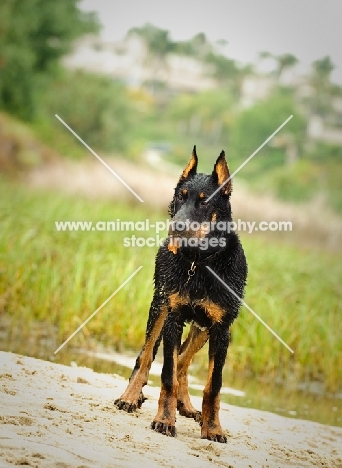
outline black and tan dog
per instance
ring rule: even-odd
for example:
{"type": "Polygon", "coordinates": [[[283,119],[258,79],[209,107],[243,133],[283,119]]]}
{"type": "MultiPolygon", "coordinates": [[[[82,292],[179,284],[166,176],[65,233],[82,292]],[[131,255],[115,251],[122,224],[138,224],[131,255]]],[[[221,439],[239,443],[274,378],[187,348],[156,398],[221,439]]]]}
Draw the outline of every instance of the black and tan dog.
{"type": "Polygon", "coordinates": [[[240,303],[239,297],[243,297],[247,274],[247,266],[245,256],[237,234],[221,227],[232,221],[231,214],[230,197],[232,186],[230,180],[211,199],[206,200],[230,177],[223,150],[218,158],[211,175],[197,173],[197,157],[195,146],[191,158],[178,183],[169,210],[173,221],[168,237],[157,253],[155,267],[155,290],[148,318],[145,344],[136,361],[127,389],[115,403],[118,408],[130,412],[140,408],[144,400],[142,388],[147,383],[150,367],[162,338],[164,345],[164,362],[161,377],[161,390],[157,413],[151,425],[152,429],[166,435],[175,436],[176,409],[182,415],[196,420],[201,423],[201,437],[218,442],[227,442],[219,421],[220,391],[222,384],[222,371],[226,357],[230,337],[229,328],[238,314],[240,303]],[[194,355],[209,339],[209,362],[208,379],[203,393],[202,413],[193,407],[190,401],[187,377],[188,369],[194,355]],[[191,322],[190,333],[181,345],[181,339],[184,322],[191,322]],[[212,273],[207,266],[219,276],[229,288],[225,287],[212,273]],[[238,297],[230,292],[230,287],[238,297]]]}

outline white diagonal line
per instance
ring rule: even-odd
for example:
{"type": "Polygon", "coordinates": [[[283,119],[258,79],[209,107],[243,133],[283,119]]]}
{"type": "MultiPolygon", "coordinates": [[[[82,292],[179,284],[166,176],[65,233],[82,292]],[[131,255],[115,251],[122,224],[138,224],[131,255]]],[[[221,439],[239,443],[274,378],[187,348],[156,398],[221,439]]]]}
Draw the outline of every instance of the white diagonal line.
{"type": "Polygon", "coordinates": [[[209,266],[205,266],[225,287],[243,304],[260,322],[278,339],[291,353],[294,353],[294,351],[280,338],[278,334],[261,319],[245,302],[227,285],[209,266]]]}
{"type": "Polygon", "coordinates": [[[111,172],[129,191],[141,202],[144,202],[142,198],[120,177],[95,151],[80,137],[76,133],[69,125],[67,125],[65,121],[56,114],[55,113],[55,117],[74,135],[92,154],[111,172]]]}
{"type": "Polygon", "coordinates": [[[110,297],[108,297],[106,301],[94,312],[92,313],[90,317],[83,322],[69,337],[54,353],[55,354],[56,354],[74,337],[97,313],[98,312],[127,284],[137,273],[139,271],[143,268],[142,267],[141,265],[140,267],[136,269],[134,273],[129,276],[121,285],[117,290],[112,293],[110,297]]]}
{"type": "Polygon", "coordinates": [[[276,131],[265,140],[262,145],[261,145],[255,150],[253,154],[246,159],[234,173],[215,190],[213,194],[212,194],[206,199],[206,203],[219,192],[221,188],[229,182],[246,164],[264,147],[280,130],[282,128],[286,125],[288,121],[292,119],[293,115],[290,115],[283,123],[283,124],[278,127],[276,131]]]}

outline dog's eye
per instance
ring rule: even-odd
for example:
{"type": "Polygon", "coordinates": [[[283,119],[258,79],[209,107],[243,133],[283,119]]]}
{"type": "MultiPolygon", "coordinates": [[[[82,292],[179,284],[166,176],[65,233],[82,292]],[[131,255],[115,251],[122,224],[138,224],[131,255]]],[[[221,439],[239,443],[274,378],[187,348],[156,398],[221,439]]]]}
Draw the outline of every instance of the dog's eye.
{"type": "Polygon", "coordinates": [[[207,200],[206,194],[202,191],[199,195],[200,205],[205,206],[207,203],[206,199],[207,200]]]}
{"type": "Polygon", "coordinates": [[[177,196],[177,199],[181,201],[185,198],[183,196],[180,192],[177,196]]]}

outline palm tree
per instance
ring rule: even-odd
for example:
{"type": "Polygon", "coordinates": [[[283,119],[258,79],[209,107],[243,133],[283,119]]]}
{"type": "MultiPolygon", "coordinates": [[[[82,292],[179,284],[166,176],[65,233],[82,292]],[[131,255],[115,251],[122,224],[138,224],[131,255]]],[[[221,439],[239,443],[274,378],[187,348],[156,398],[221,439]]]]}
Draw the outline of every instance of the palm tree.
{"type": "Polygon", "coordinates": [[[260,66],[263,61],[271,59],[274,60],[274,55],[267,51],[262,51],[258,53],[257,66],[260,66]]]}
{"type": "Polygon", "coordinates": [[[260,51],[258,55],[260,60],[262,60],[271,58],[275,57],[270,52],[266,51],[260,51]]]}
{"type": "Polygon", "coordinates": [[[236,97],[237,102],[240,96],[243,81],[246,76],[252,73],[253,69],[251,63],[239,68],[235,60],[229,58],[222,54],[218,54],[211,52],[206,56],[206,60],[208,64],[212,65],[213,69],[212,75],[217,81],[220,87],[225,88],[230,88],[230,89],[236,97]]]}
{"type": "Polygon", "coordinates": [[[273,59],[277,64],[277,68],[275,72],[276,75],[278,79],[280,78],[284,70],[287,69],[291,68],[297,64],[298,63],[298,59],[292,54],[287,53],[278,56],[271,53],[267,51],[263,51],[259,53],[259,62],[263,62],[261,61],[268,59],[273,59]]]}
{"type": "Polygon", "coordinates": [[[330,56],[325,56],[324,58],[314,61],[312,64],[313,69],[314,73],[314,79],[315,77],[317,83],[321,85],[326,85],[331,82],[330,81],[330,76],[332,71],[334,70],[335,66],[332,62],[330,56]]]}
{"type": "Polygon", "coordinates": [[[294,66],[298,63],[298,59],[292,54],[290,54],[286,53],[288,54],[284,54],[274,57],[277,61],[278,66],[277,70],[277,74],[278,78],[282,75],[283,71],[286,69],[292,68],[294,66]]]}
{"type": "Polygon", "coordinates": [[[316,114],[325,115],[331,108],[331,102],[333,91],[333,87],[330,80],[331,73],[335,67],[329,56],[326,56],[321,59],[316,60],[312,64],[313,74],[312,72],[311,81],[312,85],[315,90],[315,95],[312,100],[311,105],[311,111],[316,114]]]}

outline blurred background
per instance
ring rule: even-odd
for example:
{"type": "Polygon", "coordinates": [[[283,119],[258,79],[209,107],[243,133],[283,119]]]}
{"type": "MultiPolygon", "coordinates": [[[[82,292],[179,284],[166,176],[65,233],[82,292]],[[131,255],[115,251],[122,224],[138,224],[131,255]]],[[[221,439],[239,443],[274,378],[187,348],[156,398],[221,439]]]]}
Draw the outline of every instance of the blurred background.
{"type": "MultiPolygon", "coordinates": [[[[341,41],[339,3],[331,0],[321,3],[304,0],[294,6],[268,0],[232,2],[162,2],[63,0],[58,2],[2,0],[0,12],[0,348],[67,364],[86,365],[104,372],[114,372],[128,377],[135,353],[143,345],[146,319],[153,290],[154,258],[157,248],[123,248],[124,232],[56,231],[55,221],[165,220],[173,188],[196,143],[201,172],[209,172],[223,147],[232,173],[292,114],[291,121],[234,177],[233,218],[251,221],[292,221],[292,232],[240,233],[250,270],[245,301],[296,351],[293,356],[244,308],[232,329],[232,342],[224,373],[224,398],[231,403],[274,411],[288,416],[305,418],[342,426],[341,402],[342,390],[340,367],[342,355],[341,294],[342,190],[342,57],[338,48],[341,41]],[[54,350],[141,265],[145,267],[55,356],[54,350]],[[56,113],[141,196],[145,203],[139,202],[55,117],[56,113]]],[[[206,377],[206,347],[192,362],[192,393],[200,392],[206,377]]],[[[151,377],[151,384],[159,384],[159,367],[151,377]]],[[[152,231],[138,236],[155,236],[152,231]]]]}

